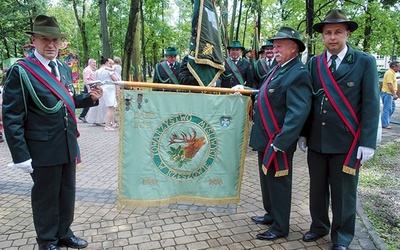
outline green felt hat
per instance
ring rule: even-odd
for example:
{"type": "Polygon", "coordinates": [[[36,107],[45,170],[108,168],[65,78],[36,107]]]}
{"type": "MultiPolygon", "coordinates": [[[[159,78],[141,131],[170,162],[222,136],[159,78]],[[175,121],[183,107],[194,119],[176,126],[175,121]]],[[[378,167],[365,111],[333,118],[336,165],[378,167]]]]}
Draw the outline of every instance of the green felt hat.
{"type": "Polygon", "coordinates": [[[24,32],[31,35],[35,34],[55,38],[65,38],[69,36],[66,34],[61,33],[61,30],[57,21],[55,17],[51,17],[44,15],[38,15],[34,20],[33,26],[31,31],[24,32]]]}
{"type": "Polygon", "coordinates": [[[178,53],[177,49],[175,47],[171,47],[171,46],[167,48],[164,54],[165,56],[170,55],[177,55],[178,53]]]}
{"type": "Polygon", "coordinates": [[[268,40],[268,41],[273,42],[274,40],[289,39],[297,43],[299,47],[299,52],[303,52],[305,50],[305,46],[300,37],[300,33],[296,30],[290,27],[281,27],[275,35],[276,36],[268,40]]]}
{"type": "Polygon", "coordinates": [[[241,45],[241,44],[240,42],[235,40],[236,41],[232,41],[231,46],[230,44],[227,48],[228,50],[234,48],[238,48],[242,50],[242,51],[246,49],[241,45]]]}
{"type": "Polygon", "coordinates": [[[273,43],[267,40],[265,45],[262,45],[262,47],[263,49],[267,47],[273,47],[273,43]]]}
{"type": "Polygon", "coordinates": [[[313,29],[317,32],[322,33],[323,27],[326,24],[334,24],[338,23],[342,24],[346,24],[351,32],[356,30],[358,28],[358,24],[356,22],[352,21],[349,20],[343,10],[337,9],[331,9],[326,15],[323,21],[319,23],[317,23],[313,25],[313,29]]]}

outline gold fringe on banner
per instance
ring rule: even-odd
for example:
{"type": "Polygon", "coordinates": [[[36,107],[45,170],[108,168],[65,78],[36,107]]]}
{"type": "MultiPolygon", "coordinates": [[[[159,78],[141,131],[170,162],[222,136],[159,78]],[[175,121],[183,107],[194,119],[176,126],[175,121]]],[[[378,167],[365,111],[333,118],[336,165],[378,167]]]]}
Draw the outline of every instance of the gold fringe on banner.
{"type": "Polygon", "coordinates": [[[146,200],[136,200],[124,199],[118,198],[117,209],[122,209],[123,205],[138,207],[165,206],[176,203],[188,202],[196,204],[216,205],[231,204],[236,204],[240,201],[240,197],[226,198],[204,198],[192,196],[175,196],[177,197],[166,198],[168,199],[146,200]]]}

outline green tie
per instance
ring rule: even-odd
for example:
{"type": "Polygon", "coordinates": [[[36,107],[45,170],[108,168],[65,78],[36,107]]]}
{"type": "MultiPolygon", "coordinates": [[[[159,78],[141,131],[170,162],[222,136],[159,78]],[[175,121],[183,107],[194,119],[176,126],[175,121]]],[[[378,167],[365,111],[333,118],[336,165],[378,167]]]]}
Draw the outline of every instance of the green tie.
{"type": "Polygon", "coordinates": [[[56,69],[56,65],[54,61],[50,61],[48,65],[49,65],[51,69],[51,73],[57,78],[58,78],[58,75],[56,69]]]}
{"type": "Polygon", "coordinates": [[[332,74],[333,73],[334,73],[336,69],[336,60],[338,56],[336,55],[331,55],[330,60],[331,60],[331,64],[329,68],[332,74]]]}

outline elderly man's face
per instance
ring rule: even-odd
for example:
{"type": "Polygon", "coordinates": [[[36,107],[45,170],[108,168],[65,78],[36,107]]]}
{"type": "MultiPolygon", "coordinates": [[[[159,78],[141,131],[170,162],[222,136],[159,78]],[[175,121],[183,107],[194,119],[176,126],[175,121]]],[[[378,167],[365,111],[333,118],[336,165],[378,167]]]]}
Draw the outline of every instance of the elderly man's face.
{"type": "Polygon", "coordinates": [[[331,54],[336,55],[342,51],[345,47],[346,46],[346,42],[350,34],[350,32],[347,27],[347,25],[338,23],[339,24],[325,24],[323,27],[322,34],[322,38],[323,42],[327,49],[331,54]]]}
{"type": "Polygon", "coordinates": [[[54,38],[45,36],[37,35],[39,34],[35,34],[31,36],[31,40],[34,45],[35,43],[35,50],[46,59],[51,60],[55,59],[57,57],[62,39],[60,38],[54,38]]]}
{"type": "Polygon", "coordinates": [[[275,59],[279,65],[281,65],[298,55],[298,48],[297,44],[293,41],[289,39],[280,39],[278,40],[274,40],[274,44],[273,49],[275,57],[275,59]]]}
{"type": "Polygon", "coordinates": [[[238,48],[231,48],[229,51],[229,56],[234,60],[238,60],[242,53],[242,49],[238,48]]]}

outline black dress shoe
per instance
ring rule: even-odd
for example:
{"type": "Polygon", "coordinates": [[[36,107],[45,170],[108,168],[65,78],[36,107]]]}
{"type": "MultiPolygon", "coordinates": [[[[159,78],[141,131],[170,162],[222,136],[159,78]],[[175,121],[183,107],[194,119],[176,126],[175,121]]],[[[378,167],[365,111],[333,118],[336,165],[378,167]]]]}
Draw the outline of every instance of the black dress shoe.
{"type": "Polygon", "coordinates": [[[251,220],[257,224],[261,224],[268,225],[273,223],[273,220],[269,220],[264,218],[264,216],[253,216],[252,215],[251,220]]]}
{"type": "Polygon", "coordinates": [[[333,245],[332,250],[347,250],[348,248],[344,246],[337,245],[333,245]]]}
{"type": "Polygon", "coordinates": [[[323,237],[327,234],[323,235],[322,235],[315,233],[314,233],[310,231],[306,233],[303,237],[303,241],[308,242],[315,241],[322,237],[323,237]]]}
{"type": "Polygon", "coordinates": [[[79,249],[84,248],[88,246],[88,242],[85,240],[81,238],[73,236],[74,237],[68,238],[70,239],[65,239],[59,240],[58,245],[61,246],[65,246],[71,248],[79,249]]]}
{"type": "Polygon", "coordinates": [[[261,234],[257,234],[257,238],[261,240],[274,240],[282,237],[284,236],[279,236],[269,231],[267,231],[261,234]]]}
{"type": "Polygon", "coordinates": [[[39,244],[39,250],[62,250],[56,245],[58,244],[52,243],[41,243],[43,244],[39,244]]]}

